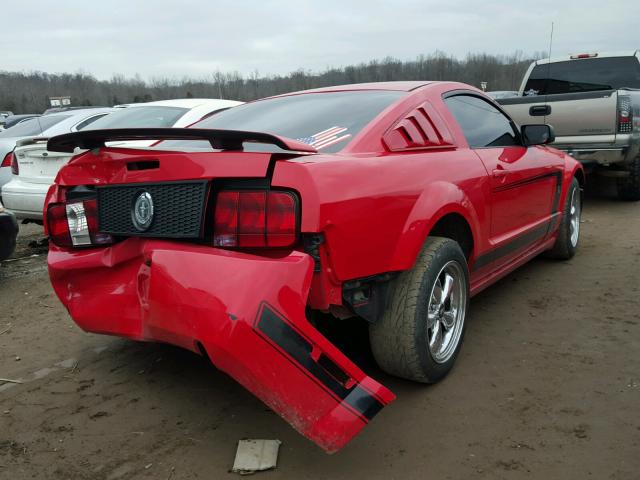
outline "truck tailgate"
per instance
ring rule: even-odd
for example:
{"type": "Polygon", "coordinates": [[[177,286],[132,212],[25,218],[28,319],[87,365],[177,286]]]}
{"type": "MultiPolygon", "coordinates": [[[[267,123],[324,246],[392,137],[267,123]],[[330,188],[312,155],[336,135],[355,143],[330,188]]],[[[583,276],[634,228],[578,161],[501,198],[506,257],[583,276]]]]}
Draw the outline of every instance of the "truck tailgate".
{"type": "Polygon", "coordinates": [[[616,127],[617,91],[605,91],[573,93],[550,95],[528,96],[502,99],[498,101],[511,116],[516,123],[520,125],[539,123],[546,123],[554,126],[556,137],[556,144],[571,143],[580,143],[579,139],[570,138],[566,137],[587,137],[602,136],[601,141],[606,143],[615,141],[616,127]]]}

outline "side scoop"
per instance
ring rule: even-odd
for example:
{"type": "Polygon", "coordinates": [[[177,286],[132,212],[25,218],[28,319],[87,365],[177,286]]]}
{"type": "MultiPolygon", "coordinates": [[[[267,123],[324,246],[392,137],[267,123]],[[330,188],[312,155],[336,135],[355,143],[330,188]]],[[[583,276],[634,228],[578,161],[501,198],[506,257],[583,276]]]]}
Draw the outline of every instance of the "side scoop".
{"type": "Polygon", "coordinates": [[[176,244],[168,241],[130,238],[107,249],[66,252],[53,246],[49,254],[49,270],[54,289],[78,325],[87,331],[122,336],[140,340],[168,342],[197,352],[203,348],[216,366],[230,375],[286,420],[297,430],[329,453],[337,451],[350,441],[381,409],[395,399],[394,394],[364,373],[311,325],[304,314],[313,271],[313,261],[306,253],[294,251],[284,257],[272,258],[228,251],[199,245],[176,244]]]}

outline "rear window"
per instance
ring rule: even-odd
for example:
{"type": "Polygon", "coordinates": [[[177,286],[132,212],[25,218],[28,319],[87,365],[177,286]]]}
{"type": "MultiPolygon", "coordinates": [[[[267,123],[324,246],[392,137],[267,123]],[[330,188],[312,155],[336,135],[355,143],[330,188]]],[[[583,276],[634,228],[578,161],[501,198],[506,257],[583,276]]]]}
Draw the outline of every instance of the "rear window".
{"type": "Polygon", "coordinates": [[[153,128],[172,127],[189,109],[185,108],[164,106],[136,106],[121,109],[95,121],[85,128],[85,130],[123,128],[153,128]]]}
{"type": "Polygon", "coordinates": [[[524,89],[524,95],[535,95],[558,94],[607,90],[623,88],[640,88],[640,64],[636,57],[610,57],[608,58],[601,58],[581,59],[555,63],[538,65],[533,68],[524,89]]]}
{"type": "MultiPolygon", "coordinates": [[[[192,128],[240,130],[268,133],[295,139],[313,146],[321,152],[335,152],[340,150],[384,109],[406,94],[405,92],[375,90],[377,91],[355,91],[301,94],[274,98],[253,102],[226,110],[195,124],[192,128]]],[[[157,148],[176,150],[211,150],[208,142],[194,141],[164,141],[157,148]]],[[[254,151],[274,151],[278,148],[270,145],[252,144],[245,147],[254,151]]]]}
{"type": "Polygon", "coordinates": [[[70,117],[70,115],[49,115],[47,116],[37,117],[26,120],[14,126],[7,130],[0,133],[0,138],[5,137],[20,137],[35,136],[40,134],[46,130],[66,119],[70,117]]]}

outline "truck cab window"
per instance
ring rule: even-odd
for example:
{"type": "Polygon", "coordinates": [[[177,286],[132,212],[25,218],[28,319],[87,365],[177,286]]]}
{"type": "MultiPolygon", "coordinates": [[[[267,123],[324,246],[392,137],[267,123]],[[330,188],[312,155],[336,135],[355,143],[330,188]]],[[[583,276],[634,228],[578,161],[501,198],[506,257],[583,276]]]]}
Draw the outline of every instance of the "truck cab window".
{"type": "Polygon", "coordinates": [[[610,57],[583,59],[549,63],[542,63],[534,67],[531,72],[524,88],[525,95],[547,95],[572,93],[629,88],[640,88],[640,64],[635,56],[629,57],[610,57]]]}

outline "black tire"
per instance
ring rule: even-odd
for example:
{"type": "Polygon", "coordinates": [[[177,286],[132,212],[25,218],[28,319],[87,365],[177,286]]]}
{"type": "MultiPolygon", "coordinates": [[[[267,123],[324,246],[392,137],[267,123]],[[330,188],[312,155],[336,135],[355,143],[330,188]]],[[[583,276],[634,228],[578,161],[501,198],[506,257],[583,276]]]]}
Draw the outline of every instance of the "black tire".
{"type": "Polygon", "coordinates": [[[413,268],[400,274],[393,282],[390,289],[388,305],[381,318],[370,326],[370,340],[373,354],[379,366],[387,373],[418,382],[433,383],[443,378],[453,367],[462,343],[466,326],[465,316],[469,306],[469,276],[466,259],[458,243],[450,239],[429,236],[413,268]],[[437,362],[429,349],[429,332],[427,316],[432,292],[444,268],[459,267],[461,282],[458,290],[461,296],[464,291],[464,300],[460,295],[458,304],[464,308],[461,315],[462,321],[457,338],[457,344],[450,343],[450,355],[445,361],[437,362]]]}
{"type": "Polygon", "coordinates": [[[12,213],[10,214],[6,212],[0,212],[0,261],[4,260],[12,255],[15,250],[16,244],[16,239],[19,228],[16,220],[12,213]]]}
{"type": "Polygon", "coordinates": [[[576,253],[579,242],[579,230],[582,201],[582,196],[578,180],[574,177],[570,185],[565,202],[563,213],[557,239],[553,247],[546,254],[547,257],[556,259],[567,260],[573,257],[576,253]],[[571,201],[575,194],[579,203],[578,222],[578,236],[577,241],[573,242],[571,237],[572,233],[571,222],[572,218],[571,213],[571,201]]]}
{"type": "Polygon", "coordinates": [[[617,188],[618,198],[625,201],[640,201],[640,156],[637,156],[631,163],[628,168],[629,175],[630,176],[618,179],[617,188]]]}

